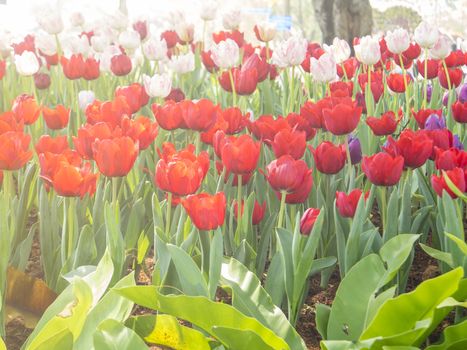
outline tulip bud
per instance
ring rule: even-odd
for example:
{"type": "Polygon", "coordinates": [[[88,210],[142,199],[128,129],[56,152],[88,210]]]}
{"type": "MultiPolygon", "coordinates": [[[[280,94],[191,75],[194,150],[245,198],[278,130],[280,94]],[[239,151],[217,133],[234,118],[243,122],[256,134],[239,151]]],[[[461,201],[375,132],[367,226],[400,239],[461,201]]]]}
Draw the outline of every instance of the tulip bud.
{"type": "Polygon", "coordinates": [[[32,52],[28,51],[24,51],[21,55],[15,55],[14,61],[18,74],[25,76],[30,76],[36,73],[39,69],[39,62],[36,55],[32,52]]]}
{"type": "Polygon", "coordinates": [[[430,130],[445,129],[446,127],[446,123],[444,117],[437,115],[439,114],[433,113],[427,119],[425,123],[425,128],[426,130],[430,130]]]}
{"type": "Polygon", "coordinates": [[[215,45],[211,48],[211,57],[215,64],[219,67],[224,69],[233,67],[237,65],[239,58],[239,48],[235,41],[228,39],[224,40],[226,41],[221,41],[219,44],[215,45]]]}
{"type": "Polygon", "coordinates": [[[329,82],[335,79],[337,75],[336,63],[332,55],[328,53],[322,55],[317,59],[311,56],[310,63],[310,70],[313,77],[316,81],[323,82],[329,82]]]}
{"type": "Polygon", "coordinates": [[[422,21],[417,27],[414,32],[414,39],[421,47],[426,48],[432,48],[437,41],[439,36],[439,32],[437,28],[431,23],[425,22],[427,21],[422,21]]]}
{"type": "Polygon", "coordinates": [[[304,213],[301,219],[300,224],[300,231],[302,235],[308,236],[311,232],[316,221],[320,213],[320,209],[314,208],[308,208],[304,213]]]}
{"type": "Polygon", "coordinates": [[[276,35],[276,28],[274,24],[270,22],[266,21],[267,22],[262,22],[256,25],[255,24],[254,31],[257,39],[262,42],[268,42],[274,39],[276,35]]]}
{"type": "Polygon", "coordinates": [[[171,84],[172,84],[170,76],[167,74],[156,74],[151,77],[147,75],[143,75],[143,79],[145,90],[148,95],[152,97],[160,97],[164,98],[170,94],[171,88],[171,84]]]}
{"type": "Polygon", "coordinates": [[[466,83],[462,85],[462,86],[459,90],[458,96],[458,100],[460,103],[464,103],[467,102],[467,83],[466,83]]]}
{"type": "Polygon", "coordinates": [[[118,40],[119,44],[126,50],[133,51],[140,46],[140,36],[138,32],[134,30],[127,30],[120,33],[118,40]]]}
{"type": "Polygon", "coordinates": [[[130,58],[126,55],[125,54],[122,54],[114,56],[111,59],[111,66],[110,66],[112,73],[116,75],[117,76],[122,76],[126,75],[130,73],[132,69],[132,62],[130,58]]]}
{"type": "Polygon", "coordinates": [[[148,27],[146,21],[140,21],[142,20],[138,21],[133,24],[133,29],[139,34],[141,42],[147,38],[148,32],[148,27]]]}
{"type": "Polygon", "coordinates": [[[85,111],[87,106],[92,103],[95,99],[95,95],[93,91],[87,90],[83,90],[79,92],[78,95],[79,106],[82,111],[85,111]]]}
{"type": "Polygon", "coordinates": [[[144,54],[146,58],[150,60],[159,61],[167,58],[167,50],[168,50],[166,41],[163,39],[159,39],[156,37],[151,37],[142,45],[142,49],[144,54]]]}
{"type": "Polygon", "coordinates": [[[394,54],[400,54],[409,48],[410,44],[410,40],[408,32],[405,29],[399,28],[394,30],[387,33],[385,38],[387,46],[390,52],[394,54]]]}
{"type": "Polygon", "coordinates": [[[438,39],[432,48],[431,47],[430,53],[432,57],[438,59],[442,59],[446,58],[449,54],[451,50],[450,42],[449,41],[448,37],[444,35],[440,35],[438,39]]]}
{"type": "Polygon", "coordinates": [[[50,86],[51,82],[50,77],[48,74],[44,73],[37,73],[35,74],[34,75],[34,81],[36,88],[41,90],[46,89],[50,86]]]}
{"type": "Polygon", "coordinates": [[[365,36],[360,39],[360,43],[354,46],[356,56],[358,60],[364,64],[369,65],[373,65],[377,63],[381,58],[381,54],[378,39],[374,38],[370,36],[365,36]]]}
{"type": "Polygon", "coordinates": [[[362,157],[361,143],[360,143],[359,139],[355,136],[349,136],[348,140],[348,144],[350,153],[351,163],[352,165],[357,164],[361,161],[362,157]]]}

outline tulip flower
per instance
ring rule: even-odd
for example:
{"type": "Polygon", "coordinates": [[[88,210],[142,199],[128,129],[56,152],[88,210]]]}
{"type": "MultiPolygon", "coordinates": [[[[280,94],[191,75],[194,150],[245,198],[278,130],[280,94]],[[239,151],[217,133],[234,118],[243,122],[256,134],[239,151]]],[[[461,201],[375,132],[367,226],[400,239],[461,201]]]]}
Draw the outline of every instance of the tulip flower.
{"type": "MultiPolygon", "coordinates": [[[[306,175],[303,180],[300,186],[290,193],[286,194],[285,199],[285,203],[290,204],[297,204],[304,203],[309,197],[313,184],[312,168],[306,175]]],[[[277,199],[281,199],[281,192],[276,192],[277,199]]]]}
{"type": "Polygon", "coordinates": [[[362,164],[362,169],[369,181],[378,186],[391,186],[397,184],[401,177],[404,165],[404,158],[399,155],[395,157],[385,152],[381,152],[368,157],[363,157],[362,164]]]}
{"type": "Polygon", "coordinates": [[[433,142],[427,135],[421,131],[415,132],[409,129],[405,129],[401,134],[398,140],[396,141],[391,137],[388,138],[388,146],[384,147],[385,151],[394,156],[401,155],[404,159],[404,167],[417,168],[423,165],[431,155],[433,151],[433,142]]]}
{"type": "Polygon", "coordinates": [[[31,95],[22,94],[15,99],[13,103],[12,110],[15,116],[17,121],[22,121],[26,125],[30,125],[34,123],[38,118],[41,111],[41,107],[37,105],[35,98],[31,95]]]}
{"type": "Polygon", "coordinates": [[[202,193],[195,195],[190,195],[185,199],[182,200],[182,204],[193,223],[199,230],[213,230],[224,224],[226,205],[226,200],[224,192],[219,192],[218,194],[212,195],[206,193],[202,193]]]}
{"type": "Polygon", "coordinates": [[[306,133],[301,131],[293,130],[288,128],[284,128],[278,132],[275,136],[273,141],[269,142],[273,150],[275,157],[278,158],[284,155],[290,155],[295,159],[299,159],[303,157],[306,147],[306,133]]]}
{"type": "Polygon", "coordinates": [[[407,82],[407,86],[411,81],[411,77],[409,75],[405,74],[392,73],[388,75],[387,80],[387,84],[390,90],[396,93],[404,93],[406,90],[406,84],[407,82]]]}
{"type": "Polygon", "coordinates": [[[348,139],[348,145],[350,156],[352,166],[353,165],[357,164],[361,161],[362,157],[362,153],[360,140],[355,136],[349,134],[348,139]]]}
{"type": "Polygon", "coordinates": [[[140,20],[133,23],[132,28],[137,32],[138,32],[141,41],[145,40],[148,34],[148,27],[147,22],[143,20],[140,20]]]}
{"type": "Polygon", "coordinates": [[[323,111],[324,109],[328,109],[332,108],[332,103],[330,99],[326,98],[319,100],[315,103],[311,101],[307,101],[300,109],[300,113],[304,118],[308,120],[312,127],[319,129],[319,128],[326,129],[324,120],[323,111]]]}
{"type": "Polygon", "coordinates": [[[321,82],[327,82],[331,81],[335,79],[337,74],[336,63],[332,55],[327,53],[325,53],[318,58],[320,59],[315,59],[313,56],[310,60],[310,70],[314,80],[321,82]]]}
{"type": "Polygon", "coordinates": [[[249,112],[243,115],[241,111],[238,107],[230,107],[218,112],[218,118],[222,118],[226,122],[226,126],[225,133],[231,135],[236,134],[240,132],[248,125],[249,119],[249,112]]]}
{"type": "Polygon", "coordinates": [[[223,31],[216,33],[212,33],[213,40],[216,44],[220,44],[219,43],[228,39],[231,39],[236,42],[239,47],[243,47],[244,43],[244,34],[241,32],[237,30],[233,30],[229,32],[223,31]]]}
{"type": "Polygon", "coordinates": [[[307,43],[306,39],[296,36],[292,36],[284,41],[280,42],[274,51],[272,57],[272,61],[278,66],[282,68],[292,66],[296,66],[302,63],[306,55],[307,47],[307,43]]]}
{"type": "Polygon", "coordinates": [[[270,72],[271,68],[271,65],[266,62],[268,61],[264,58],[262,58],[257,54],[253,54],[248,57],[249,58],[244,59],[244,61],[241,68],[242,71],[247,72],[254,68],[257,72],[257,81],[260,82],[264,81],[268,76],[270,72]]]}
{"type": "Polygon", "coordinates": [[[24,122],[21,120],[17,120],[17,119],[14,113],[10,111],[11,112],[7,112],[0,114],[0,135],[9,131],[13,131],[22,132],[24,129],[24,122]]]}
{"type": "Polygon", "coordinates": [[[201,4],[200,15],[201,19],[204,21],[211,21],[215,19],[218,5],[217,7],[217,2],[213,0],[206,0],[201,4]]]}
{"type": "MultiPolygon", "coordinates": [[[[50,84],[51,84],[51,80],[49,75],[45,73],[37,73],[35,74],[34,75],[34,83],[36,88],[40,90],[44,90],[48,88],[49,88],[50,84]]],[[[0,81],[1,79],[1,71],[0,73],[0,81]]]]}
{"type": "MultiPolygon", "coordinates": [[[[145,88],[141,84],[137,83],[134,83],[128,86],[120,86],[116,89],[115,93],[115,97],[124,97],[124,102],[128,105],[130,114],[134,114],[143,107],[149,102],[149,96],[146,92],[145,88]]],[[[115,103],[119,102],[116,99],[115,103]]]]}
{"type": "Polygon", "coordinates": [[[181,113],[185,124],[187,128],[194,130],[201,131],[207,131],[216,122],[217,116],[218,106],[213,104],[210,100],[206,99],[201,99],[196,102],[189,100],[185,100],[179,103],[181,113]]]}
{"type": "Polygon", "coordinates": [[[108,177],[122,177],[128,174],[137,158],[139,151],[138,141],[134,142],[131,138],[127,136],[117,137],[111,139],[97,140],[92,144],[93,154],[93,158],[96,162],[99,171],[104,175],[108,177]]]}
{"type": "Polygon", "coordinates": [[[253,135],[258,139],[264,141],[268,140],[272,141],[277,133],[284,128],[290,128],[289,124],[285,118],[279,116],[276,120],[272,115],[263,115],[254,121],[249,123],[248,128],[253,135]]]}
{"type": "Polygon", "coordinates": [[[84,74],[85,68],[85,63],[82,54],[75,54],[68,58],[62,56],[60,62],[62,66],[64,75],[69,79],[73,80],[81,78],[84,74]]]}
{"type": "Polygon", "coordinates": [[[439,36],[439,32],[436,26],[426,21],[422,21],[416,28],[414,32],[414,39],[421,47],[426,48],[432,48],[438,40],[439,36]]]}
{"type": "Polygon", "coordinates": [[[410,44],[410,40],[408,32],[404,29],[398,28],[392,31],[388,31],[385,37],[386,42],[388,48],[391,53],[399,55],[409,48],[410,44]]]}
{"type": "Polygon", "coordinates": [[[173,101],[168,101],[163,105],[153,104],[151,107],[156,120],[160,127],[166,130],[174,130],[178,128],[182,128],[186,127],[181,110],[181,105],[173,101]]]}
{"type": "MultiPolygon", "coordinates": [[[[266,201],[265,201],[261,204],[256,200],[255,199],[252,214],[252,225],[257,225],[261,222],[264,217],[264,216],[266,209],[266,201]]],[[[238,219],[238,203],[235,199],[233,202],[234,208],[234,214],[236,219],[238,219]]],[[[244,202],[242,199],[241,206],[241,213],[243,217],[244,207],[244,202]]]]}
{"type": "Polygon", "coordinates": [[[132,64],[131,60],[127,55],[123,54],[119,54],[114,56],[111,58],[111,64],[110,68],[113,74],[117,76],[124,76],[130,73],[132,69],[132,64]]]}
{"type": "Polygon", "coordinates": [[[300,231],[302,235],[308,236],[311,232],[316,221],[320,213],[320,209],[314,208],[308,208],[304,213],[300,221],[300,231]]]}
{"type": "Polygon", "coordinates": [[[0,170],[17,170],[21,168],[31,159],[33,155],[32,151],[28,150],[31,139],[30,135],[19,132],[10,131],[0,135],[0,170]]]}
{"type": "Polygon", "coordinates": [[[452,110],[452,115],[455,121],[459,123],[467,123],[467,101],[462,102],[458,101],[451,106],[452,110]]]}
{"type": "Polygon", "coordinates": [[[400,119],[396,119],[394,112],[390,111],[384,113],[380,118],[372,117],[367,117],[366,122],[376,136],[384,136],[392,134],[395,132],[400,119]]]}
{"type": "Polygon", "coordinates": [[[132,30],[126,30],[120,33],[118,38],[118,42],[120,46],[127,50],[131,52],[138,48],[141,42],[140,35],[137,31],[130,29],[132,30]]]}
{"type": "Polygon", "coordinates": [[[48,128],[54,130],[59,130],[65,128],[68,124],[70,113],[70,109],[65,108],[63,105],[58,105],[53,109],[46,107],[42,107],[42,113],[45,121],[48,128]]]}
{"type": "Polygon", "coordinates": [[[100,74],[100,62],[93,58],[87,58],[84,62],[84,69],[82,77],[86,80],[89,81],[94,80],[98,78],[100,74]]]}
{"type": "Polygon", "coordinates": [[[265,43],[269,42],[275,38],[276,34],[276,28],[274,24],[270,22],[266,21],[254,25],[254,29],[255,35],[258,40],[265,43]]]}
{"type": "Polygon", "coordinates": [[[412,115],[415,119],[420,129],[424,129],[425,127],[426,122],[430,115],[435,114],[439,116],[443,115],[442,114],[441,108],[440,110],[428,109],[421,109],[417,112],[415,112],[412,108],[412,115]]]}
{"type": "Polygon", "coordinates": [[[446,89],[451,89],[457,87],[461,84],[463,76],[463,71],[459,68],[447,68],[447,73],[444,67],[439,67],[438,72],[438,76],[439,82],[442,87],[446,89]]]}
{"type": "Polygon", "coordinates": [[[195,58],[193,53],[191,52],[183,55],[173,56],[172,55],[169,65],[172,69],[173,71],[177,73],[182,74],[188,73],[194,71],[195,67],[195,58]]]}
{"type": "Polygon", "coordinates": [[[454,169],[446,171],[442,174],[438,176],[433,174],[431,177],[431,183],[435,192],[438,196],[442,197],[443,191],[446,191],[454,200],[458,196],[450,189],[445,180],[444,176],[447,176],[451,181],[461,192],[465,192],[467,188],[466,185],[465,174],[465,170],[460,168],[454,168],[454,169]]]}
{"type": "Polygon", "coordinates": [[[296,130],[297,131],[301,131],[305,132],[306,137],[306,141],[310,140],[316,135],[316,131],[313,127],[311,122],[303,116],[301,114],[293,113],[289,113],[286,118],[286,119],[288,123],[291,128],[296,130]]]}
{"type": "Polygon", "coordinates": [[[438,148],[435,149],[435,163],[436,169],[441,170],[451,170],[458,167],[458,168],[467,169],[467,152],[453,147],[447,150],[443,150],[438,148]]]}
{"type": "MultiPolygon", "coordinates": [[[[352,218],[354,217],[359,201],[363,193],[362,189],[354,189],[348,194],[342,192],[336,191],[336,206],[340,215],[343,217],[352,218]]],[[[368,198],[369,192],[365,192],[364,196],[365,201],[368,198]]]]}
{"type": "Polygon", "coordinates": [[[18,74],[25,76],[31,76],[38,72],[40,67],[38,59],[36,55],[32,52],[28,51],[24,51],[21,55],[15,55],[14,61],[18,74]]]}
{"type": "Polygon", "coordinates": [[[211,73],[217,71],[219,68],[215,63],[212,58],[211,55],[211,51],[202,51],[201,54],[201,59],[203,64],[207,70],[211,73]]]}
{"type": "Polygon", "coordinates": [[[193,23],[189,23],[184,19],[180,20],[175,23],[175,30],[179,38],[181,44],[183,45],[188,44],[193,42],[194,38],[194,25],[193,23]]]}
{"type": "Polygon", "coordinates": [[[48,4],[42,4],[40,8],[36,8],[35,16],[37,22],[41,28],[49,34],[53,35],[58,34],[63,31],[64,25],[60,11],[58,5],[54,6],[50,3],[48,4]]]}
{"type": "Polygon", "coordinates": [[[352,132],[357,126],[360,120],[362,112],[362,107],[357,106],[357,103],[349,98],[350,99],[343,100],[342,103],[338,103],[332,106],[332,108],[325,108],[322,110],[324,122],[327,130],[328,130],[335,135],[345,135],[352,132]]]}
{"type": "Polygon", "coordinates": [[[431,114],[427,119],[425,123],[425,130],[430,130],[445,129],[446,127],[446,123],[444,117],[437,114],[431,114]]]}
{"type": "MultiPolygon", "coordinates": [[[[256,68],[243,69],[244,67],[240,68],[232,68],[231,72],[234,83],[235,93],[239,95],[249,95],[253,93],[256,89],[258,81],[258,72],[256,68]]],[[[228,92],[232,92],[232,86],[230,77],[229,72],[223,72],[219,78],[219,82],[222,88],[228,92]]]]}
{"type": "Polygon", "coordinates": [[[172,30],[171,30],[163,32],[160,36],[160,38],[165,41],[168,49],[175,47],[180,41],[180,40],[176,32],[172,30]]]}
{"type": "Polygon", "coordinates": [[[169,95],[171,91],[172,81],[168,74],[155,74],[151,77],[144,74],[143,77],[144,87],[147,94],[151,97],[160,97],[164,98],[169,95]]]}
{"type": "Polygon", "coordinates": [[[67,137],[66,135],[54,137],[52,137],[49,135],[42,135],[39,139],[35,146],[36,153],[39,154],[49,152],[55,154],[59,154],[63,152],[67,149],[69,149],[67,137]]]}
{"type": "Polygon", "coordinates": [[[358,60],[364,64],[371,66],[375,64],[380,60],[381,56],[380,47],[379,43],[377,39],[370,36],[365,36],[360,39],[360,43],[354,46],[355,54],[358,60]]]}
{"type": "MultiPolygon", "coordinates": [[[[341,64],[345,61],[350,57],[351,51],[349,44],[345,40],[337,38],[333,39],[332,45],[328,46],[329,45],[324,44],[324,50],[330,54],[333,58],[337,64],[341,64]]],[[[312,71],[313,73],[313,68],[312,71]]]]}
{"type": "Polygon", "coordinates": [[[138,141],[140,151],[148,148],[152,143],[155,139],[158,133],[158,127],[157,123],[153,123],[150,119],[144,116],[140,116],[135,119],[130,119],[126,117],[122,120],[122,126],[121,124],[122,131],[125,136],[130,136],[135,142],[138,141]]]}
{"type": "Polygon", "coordinates": [[[427,79],[432,79],[436,78],[438,74],[439,60],[433,59],[427,59],[426,61],[427,69],[427,73],[426,78],[425,76],[425,60],[423,61],[418,60],[416,64],[417,65],[417,69],[420,75],[424,77],[427,79]]]}
{"type": "Polygon", "coordinates": [[[344,167],[346,160],[346,151],[344,145],[335,145],[329,141],[325,141],[320,144],[316,149],[309,147],[313,155],[316,168],[322,173],[327,174],[335,174],[339,172],[344,167]]]}
{"type": "MultiPolygon", "coordinates": [[[[248,174],[255,170],[260,156],[261,144],[260,142],[256,142],[248,135],[242,135],[238,137],[233,136],[225,137],[220,153],[222,162],[227,171],[237,175],[248,174]]],[[[223,132],[221,131],[217,133],[223,132]]]]}
{"type": "Polygon", "coordinates": [[[163,146],[164,149],[160,159],[156,165],[155,180],[156,185],[161,189],[179,196],[184,196],[195,193],[200,187],[209,168],[209,155],[205,152],[201,152],[197,157],[194,153],[194,147],[192,144],[186,149],[176,152],[173,145],[165,143],[163,146]]]}
{"type": "Polygon", "coordinates": [[[307,167],[306,163],[302,160],[294,160],[290,155],[285,155],[273,161],[266,167],[266,179],[274,190],[289,193],[295,192],[302,184],[307,177],[311,176],[312,170],[307,167]]]}
{"type": "Polygon", "coordinates": [[[358,60],[354,57],[350,57],[337,66],[337,73],[340,78],[345,77],[347,77],[347,79],[352,79],[359,64],[358,60]]]}
{"type": "Polygon", "coordinates": [[[144,55],[148,60],[155,61],[159,61],[163,60],[167,58],[167,54],[168,46],[166,40],[162,39],[159,39],[155,37],[151,37],[143,43],[142,48],[144,55]]]}
{"type": "Polygon", "coordinates": [[[171,100],[175,102],[179,102],[185,99],[185,95],[181,89],[177,88],[172,88],[172,89],[168,96],[166,96],[164,100],[166,101],[170,101],[171,100]]]}
{"type": "Polygon", "coordinates": [[[420,56],[421,52],[421,47],[416,43],[410,43],[409,46],[402,54],[403,57],[410,60],[414,60],[418,58],[420,56]]]}
{"type": "Polygon", "coordinates": [[[451,131],[447,129],[437,129],[433,130],[424,130],[424,132],[433,142],[433,150],[432,154],[430,158],[434,159],[436,154],[435,149],[435,147],[439,148],[443,150],[446,150],[452,147],[453,147],[454,143],[453,135],[451,131]]]}
{"type": "Polygon", "coordinates": [[[431,47],[430,54],[431,56],[436,59],[442,59],[446,58],[449,54],[451,50],[451,45],[449,40],[448,37],[442,34],[438,38],[436,42],[432,48],[431,47]]]}
{"type": "Polygon", "coordinates": [[[78,196],[82,198],[88,193],[91,197],[95,192],[96,188],[97,174],[92,173],[92,169],[91,164],[87,163],[80,167],[75,166],[66,162],[62,162],[57,170],[49,181],[58,195],[65,197],[76,197],[78,196]]]}
{"type": "Polygon", "coordinates": [[[228,40],[222,41],[218,44],[212,46],[211,51],[211,57],[214,62],[217,66],[221,68],[226,69],[236,66],[238,64],[239,56],[239,48],[235,41],[230,39],[226,39],[228,40]]]}

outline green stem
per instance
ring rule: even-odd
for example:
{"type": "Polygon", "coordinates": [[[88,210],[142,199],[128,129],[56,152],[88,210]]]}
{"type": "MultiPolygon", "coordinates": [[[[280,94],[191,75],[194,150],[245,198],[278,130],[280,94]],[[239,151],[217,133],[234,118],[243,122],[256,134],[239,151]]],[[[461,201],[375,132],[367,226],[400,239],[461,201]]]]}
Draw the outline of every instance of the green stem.
{"type": "MultiPolygon", "coordinates": [[[[448,89],[450,92],[452,85],[451,87],[451,82],[449,74],[449,71],[445,61],[445,59],[443,59],[442,62],[444,70],[445,70],[447,82],[448,84],[448,89]]],[[[449,106],[448,107],[449,109],[449,106]]]]}
{"type": "Polygon", "coordinates": [[[282,228],[283,221],[285,208],[285,202],[287,193],[284,189],[282,192],[281,190],[281,200],[279,214],[278,220],[278,224],[277,226],[278,228],[282,228]]]}
{"type": "Polygon", "coordinates": [[[209,268],[210,246],[210,236],[211,232],[209,231],[199,231],[198,234],[200,239],[202,263],[202,272],[208,274],[209,272],[209,268]]]}
{"type": "Polygon", "coordinates": [[[289,104],[288,112],[291,113],[293,112],[294,102],[294,72],[295,66],[292,66],[291,71],[290,87],[289,104]]]}
{"type": "Polygon", "coordinates": [[[350,183],[350,179],[352,172],[352,166],[350,150],[349,142],[348,137],[347,135],[344,136],[345,140],[345,147],[347,159],[348,167],[349,185],[350,183]]]}
{"type": "Polygon", "coordinates": [[[235,107],[237,104],[237,99],[235,86],[233,76],[232,71],[233,70],[229,69],[229,76],[232,90],[233,98],[233,106],[235,107]]]}
{"type": "MultiPolygon", "coordinates": [[[[371,86],[371,70],[372,66],[371,65],[367,67],[368,72],[367,87],[367,92],[369,96],[368,100],[373,99],[373,96],[371,86]]],[[[371,116],[373,112],[371,109],[374,100],[372,100],[370,104],[366,106],[367,110],[367,116],[371,116]]]]}
{"type": "Polygon", "coordinates": [[[67,258],[71,257],[73,253],[74,243],[74,224],[75,202],[75,198],[73,197],[69,197],[65,198],[65,212],[69,211],[68,212],[67,217],[68,217],[67,224],[68,239],[67,243],[67,258]],[[68,198],[68,208],[66,207],[67,201],[68,198]]]}
{"type": "Polygon", "coordinates": [[[241,232],[242,224],[242,198],[242,174],[238,175],[237,198],[237,220],[238,228],[241,230],[238,232],[241,232]]]}
{"type": "Polygon", "coordinates": [[[167,241],[170,241],[170,229],[171,221],[172,197],[172,193],[168,191],[167,198],[166,217],[166,225],[165,236],[167,237],[167,241]]]}
{"type": "Polygon", "coordinates": [[[381,186],[381,204],[380,213],[382,221],[383,231],[383,241],[386,232],[387,218],[387,212],[386,214],[387,208],[386,200],[387,194],[387,187],[385,186],[381,186]]]}
{"type": "Polygon", "coordinates": [[[428,50],[426,47],[424,50],[425,61],[424,62],[424,83],[423,87],[424,91],[423,104],[423,108],[426,108],[427,102],[428,101],[427,94],[427,82],[428,60],[428,50]]]}

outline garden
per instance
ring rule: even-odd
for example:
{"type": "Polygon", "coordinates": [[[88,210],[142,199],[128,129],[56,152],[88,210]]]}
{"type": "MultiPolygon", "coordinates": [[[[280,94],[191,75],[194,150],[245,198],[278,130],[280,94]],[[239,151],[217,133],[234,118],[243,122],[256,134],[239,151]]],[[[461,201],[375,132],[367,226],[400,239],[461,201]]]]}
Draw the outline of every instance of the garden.
{"type": "Polygon", "coordinates": [[[65,16],[56,5],[42,6],[37,15],[37,27],[19,38],[8,31],[0,31],[0,350],[77,349],[303,350],[308,349],[337,350],[467,350],[467,151],[467,82],[467,41],[457,42],[425,20],[410,30],[398,27],[380,34],[356,36],[351,42],[335,37],[328,44],[310,41],[282,20],[256,20],[248,32],[241,24],[242,10],[218,11],[216,1],[203,1],[196,19],[177,13],[164,25],[130,17],[123,0],[118,9],[89,23],[80,11],[65,16]]]}

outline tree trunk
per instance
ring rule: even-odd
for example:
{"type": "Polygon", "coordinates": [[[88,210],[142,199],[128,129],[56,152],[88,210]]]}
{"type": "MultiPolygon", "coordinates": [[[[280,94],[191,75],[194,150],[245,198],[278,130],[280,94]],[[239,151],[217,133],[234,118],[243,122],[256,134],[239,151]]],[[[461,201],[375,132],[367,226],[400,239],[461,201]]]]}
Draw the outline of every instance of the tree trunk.
{"type": "Polygon", "coordinates": [[[372,9],[369,0],[313,0],[313,6],[318,23],[322,32],[323,43],[331,43],[334,37],[338,37],[345,40],[352,45],[353,38],[371,34],[373,21],[372,16],[372,9]]]}

